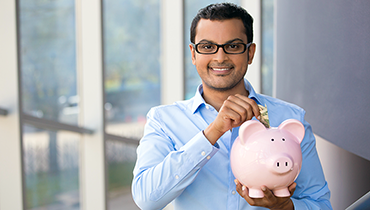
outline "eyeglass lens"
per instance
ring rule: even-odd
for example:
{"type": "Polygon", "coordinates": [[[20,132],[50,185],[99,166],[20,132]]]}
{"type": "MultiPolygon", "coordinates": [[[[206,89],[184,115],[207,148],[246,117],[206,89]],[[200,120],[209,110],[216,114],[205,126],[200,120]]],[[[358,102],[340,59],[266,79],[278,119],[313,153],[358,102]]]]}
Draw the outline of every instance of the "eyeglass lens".
{"type": "Polygon", "coordinates": [[[213,43],[199,43],[196,45],[198,53],[211,54],[216,53],[218,50],[218,48],[222,47],[225,52],[226,53],[233,54],[237,54],[245,52],[246,48],[246,45],[243,43],[231,43],[222,45],[218,45],[213,43]]]}

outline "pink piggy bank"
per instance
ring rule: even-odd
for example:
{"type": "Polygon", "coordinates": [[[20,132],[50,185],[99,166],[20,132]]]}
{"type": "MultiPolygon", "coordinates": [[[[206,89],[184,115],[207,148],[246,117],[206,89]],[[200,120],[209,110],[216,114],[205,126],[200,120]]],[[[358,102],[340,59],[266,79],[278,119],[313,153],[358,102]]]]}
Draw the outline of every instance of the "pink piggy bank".
{"type": "Polygon", "coordinates": [[[279,127],[267,128],[261,123],[255,120],[249,120],[242,124],[239,130],[239,136],[235,141],[232,147],[230,156],[231,168],[235,177],[244,185],[249,188],[249,196],[253,198],[261,198],[265,196],[261,188],[262,184],[273,191],[274,195],[278,197],[286,197],[291,195],[287,187],[294,182],[300,172],[302,160],[302,156],[300,144],[302,142],[305,132],[304,127],[300,121],[292,119],[282,122],[279,127]]]}

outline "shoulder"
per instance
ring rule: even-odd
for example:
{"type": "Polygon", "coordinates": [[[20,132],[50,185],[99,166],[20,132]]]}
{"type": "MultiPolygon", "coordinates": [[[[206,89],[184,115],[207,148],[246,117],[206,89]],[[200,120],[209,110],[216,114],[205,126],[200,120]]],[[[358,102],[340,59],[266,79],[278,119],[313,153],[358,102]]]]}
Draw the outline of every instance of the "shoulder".
{"type": "Polygon", "coordinates": [[[146,125],[144,131],[145,134],[154,133],[162,135],[162,134],[172,139],[176,139],[180,138],[179,135],[184,142],[186,142],[186,139],[191,139],[195,134],[199,132],[201,127],[203,126],[202,122],[197,115],[192,113],[191,104],[189,104],[189,101],[180,101],[170,105],[162,105],[154,107],[148,112],[146,125]]]}
{"type": "Polygon", "coordinates": [[[300,122],[304,122],[305,110],[299,106],[295,104],[276,98],[269,96],[261,94],[258,94],[258,96],[261,100],[261,105],[266,106],[267,106],[269,116],[270,120],[270,123],[274,122],[278,125],[282,122],[287,119],[296,119],[302,121],[300,122]]]}
{"type": "MultiPolygon", "coordinates": [[[[301,112],[305,112],[305,110],[299,106],[297,105],[283,100],[269,96],[263,95],[264,98],[271,104],[272,104],[278,108],[285,109],[290,109],[301,112]]],[[[261,93],[260,95],[262,95],[261,93]]]]}
{"type": "Polygon", "coordinates": [[[149,110],[148,115],[148,119],[155,119],[160,121],[164,121],[166,122],[174,120],[174,118],[181,118],[186,115],[189,115],[191,112],[191,104],[192,104],[190,100],[185,100],[183,101],[179,101],[169,105],[161,105],[153,107],[149,110]]]}
{"type": "Polygon", "coordinates": [[[166,113],[170,114],[173,112],[182,112],[188,110],[190,106],[190,102],[189,100],[186,100],[182,101],[178,101],[172,104],[166,105],[159,105],[151,108],[149,112],[150,113],[166,113]]]}

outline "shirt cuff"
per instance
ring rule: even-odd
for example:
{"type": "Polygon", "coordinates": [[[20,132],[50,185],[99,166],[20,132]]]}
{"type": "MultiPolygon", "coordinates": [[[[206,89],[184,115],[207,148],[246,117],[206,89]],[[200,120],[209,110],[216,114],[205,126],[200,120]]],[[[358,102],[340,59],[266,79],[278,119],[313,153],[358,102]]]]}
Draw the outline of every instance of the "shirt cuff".
{"type": "Polygon", "coordinates": [[[179,149],[186,151],[187,154],[193,162],[197,163],[198,167],[202,167],[205,164],[216,154],[219,149],[219,145],[218,144],[212,145],[204,135],[203,132],[199,132],[194,138],[182,147],[179,149]]]}

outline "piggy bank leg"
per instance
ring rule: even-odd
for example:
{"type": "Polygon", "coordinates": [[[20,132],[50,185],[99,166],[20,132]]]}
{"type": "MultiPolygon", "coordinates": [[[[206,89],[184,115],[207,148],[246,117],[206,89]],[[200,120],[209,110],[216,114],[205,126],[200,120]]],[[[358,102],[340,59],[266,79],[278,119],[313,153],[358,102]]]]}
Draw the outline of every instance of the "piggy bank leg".
{"type": "Polygon", "coordinates": [[[254,198],[263,198],[264,196],[264,195],[263,191],[259,189],[255,189],[249,188],[249,197],[254,198]]]}
{"type": "Polygon", "coordinates": [[[274,195],[277,197],[288,197],[290,196],[290,192],[289,192],[288,188],[284,188],[280,189],[277,189],[273,190],[274,195]]]}

